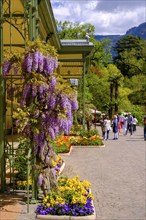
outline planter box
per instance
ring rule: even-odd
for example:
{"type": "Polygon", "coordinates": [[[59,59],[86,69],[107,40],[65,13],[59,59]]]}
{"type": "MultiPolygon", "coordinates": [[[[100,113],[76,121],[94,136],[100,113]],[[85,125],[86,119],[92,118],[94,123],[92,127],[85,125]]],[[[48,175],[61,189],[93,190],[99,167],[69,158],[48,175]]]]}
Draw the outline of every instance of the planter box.
{"type": "Polygon", "coordinates": [[[70,155],[72,151],[72,147],[74,146],[71,146],[70,149],[71,150],[67,153],[59,153],[60,157],[62,155],[70,155]]]}
{"type": "Polygon", "coordinates": [[[55,215],[37,215],[36,218],[38,220],[95,220],[96,218],[96,214],[94,205],[93,203],[94,213],[92,215],[82,216],[70,216],[62,215],[63,216],[59,215],[61,216],[55,215]]]}
{"type": "Polygon", "coordinates": [[[99,146],[95,145],[72,145],[72,147],[81,148],[96,148],[105,147],[104,143],[103,145],[97,145],[99,146]]]}
{"type": "Polygon", "coordinates": [[[62,172],[65,166],[65,162],[63,160],[62,166],[61,166],[58,174],[61,175],[62,172]]]}

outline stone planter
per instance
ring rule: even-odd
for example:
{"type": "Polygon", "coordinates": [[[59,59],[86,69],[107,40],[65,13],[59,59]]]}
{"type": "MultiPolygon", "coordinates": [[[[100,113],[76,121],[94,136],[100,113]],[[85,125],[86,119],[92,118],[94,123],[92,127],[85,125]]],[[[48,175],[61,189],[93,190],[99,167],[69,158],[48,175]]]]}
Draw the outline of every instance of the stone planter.
{"type": "Polygon", "coordinates": [[[65,163],[64,160],[60,168],[58,175],[62,175],[60,174],[62,173],[65,166],[65,163]]]}
{"type": "Polygon", "coordinates": [[[36,218],[38,220],[95,220],[96,218],[96,214],[94,205],[93,203],[94,213],[92,215],[82,216],[72,216],[62,215],[63,216],[59,215],[61,216],[55,215],[37,215],[36,218]]]}
{"type": "Polygon", "coordinates": [[[100,146],[94,145],[88,145],[90,146],[84,145],[73,145],[70,147],[70,151],[67,153],[59,153],[59,155],[70,155],[74,147],[75,148],[101,148],[105,147],[105,144],[101,145],[98,145],[100,146]]]}
{"type": "Polygon", "coordinates": [[[74,145],[71,147],[76,148],[100,148],[105,147],[104,143],[103,145],[98,145],[100,146],[94,145],[88,145],[90,146],[86,145],[74,145]]]}

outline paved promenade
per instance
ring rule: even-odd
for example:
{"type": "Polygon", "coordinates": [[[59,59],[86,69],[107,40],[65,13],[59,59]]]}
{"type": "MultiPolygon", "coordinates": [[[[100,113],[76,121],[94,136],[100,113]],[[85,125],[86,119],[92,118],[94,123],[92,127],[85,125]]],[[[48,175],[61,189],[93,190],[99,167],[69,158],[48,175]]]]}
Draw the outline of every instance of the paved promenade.
{"type": "Polygon", "coordinates": [[[74,148],[70,156],[64,156],[66,164],[66,169],[63,171],[72,176],[78,174],[81,179],[87,179],[92,183],[91,188],[95,198],[94,202],[96,210],[97,220],[146,220],[146,177],[145,173],[146,169],[146,143],[143,138],[143,128],[138,126],[136,133],[132,136],[128,135],[124,136],[122,130],[118,140],[113,140],[113,135],[112,131],[111,131],[109,140],[105,141],[105,148],[86,148],[80,149],[74,148]]]}
{"type": "MultiPolygon", "coordinates": [[[[106,147],[100,148],[85,148],[87,147],[81,148],[74,147],[70,155],[63,155],[66,165],[63,174],[72,177],[76,175],[80,175],[80,179],[88,179],[91,183],[91,189],[94,195],[94,203],[97,217],[96,220],[146,220],[146,177],[145,173],[146,169],[146,143],[143,139],[143,128],[138,126],[136,133],[132,136],[128,135],[124,136],[122,132],[121,133],[118,140],[113,140],[113,134],[111,130],[110,140],[104,141],[106,147]]],[[[26,209],[26,205],[22,205],[22,209],[21,214],[17,215],[16,220],[34,220],[35,218],[34,212],[35,206],[30,204],[30,211],[27,215],[26,209]]],[[[11,216],[10,218],[5,220],[12,220],[11,216]]]]}

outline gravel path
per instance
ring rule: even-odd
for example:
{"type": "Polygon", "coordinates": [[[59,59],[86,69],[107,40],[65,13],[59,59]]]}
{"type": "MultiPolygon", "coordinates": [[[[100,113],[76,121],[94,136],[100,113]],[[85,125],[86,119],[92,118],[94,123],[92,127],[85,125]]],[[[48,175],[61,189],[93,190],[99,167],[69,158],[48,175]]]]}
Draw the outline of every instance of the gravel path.
{"type": "MultiPolygon", "coordinates": [[[[113,136],[112,131],[110,134],[110,139],[104,142],[106,147],[102,148],[92,148],[88,147],[80,148],[74,147],[70,155],[64,155],[62,156],[66,164],[62,175],[67,175],[71,177],[78,175],[80,176],[80,179],[88,179],[91,183],[91,189],[94,196],[94,203],[97,217],[96,220],[146,220],[146,174],[145,176],[146,165],[145,160],[146,162],[146,143],[143,139],[143,128],[138,126],[136,133],[132,136],[129,135],[125,136],[121,133],[118,140],[112,140],[113,136]]],[[[34,211],[35,207],[34,205],[30,205],[30,211],[27,215],[26,210],[26,206],[25,204],[22,213],[18,216],[17,220],[30,220],[35,219],[34,211]]],[[[100,127],[96,128],[100,130],[100,127]]]]}

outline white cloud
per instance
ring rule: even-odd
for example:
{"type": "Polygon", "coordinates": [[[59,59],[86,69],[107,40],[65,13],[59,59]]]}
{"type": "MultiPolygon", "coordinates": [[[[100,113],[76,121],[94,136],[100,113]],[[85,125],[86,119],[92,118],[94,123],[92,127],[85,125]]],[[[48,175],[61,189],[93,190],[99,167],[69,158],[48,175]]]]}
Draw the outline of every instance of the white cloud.
{"type": "Polygon", "coordinates": [[[89,23],[95,26],[95,33],[100,35],[101,34],[125,34],[128,29],[132,27],[137,26],[141,23],[145,22],[146,18],[146,5],[145,0],[51,0],[54,16],[58,21],[65,21],[85,23],[89,23]]]}
{"type": "Polygon", "coordinates": [[[53,11],[54,15],[56,15],[55,18],[56,16],[60,18],[62,17],[63,19],[68,16],[70,15],[70,11],[69,8],[64,7],[60,6],[62,7],[54,8],[53,11]],[[63,12],[63,13],[62,14],[62,12],[63,12]]]}

